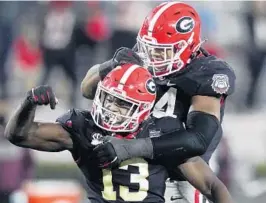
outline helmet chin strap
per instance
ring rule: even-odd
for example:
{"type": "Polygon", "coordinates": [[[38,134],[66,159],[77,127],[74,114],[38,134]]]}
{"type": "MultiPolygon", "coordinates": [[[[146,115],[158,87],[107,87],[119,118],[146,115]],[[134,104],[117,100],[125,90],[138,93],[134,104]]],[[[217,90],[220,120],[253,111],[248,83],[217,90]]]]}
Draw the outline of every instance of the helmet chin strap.
{"type": "Polygon", "coordinates": [[[208,41],[208,39],[205,39],[203,40],[194,48],[193,53],[190,58],[192,60],[195,58],[201,53],[205,56],[209,56],[210,55],[205,49],[201,47],[203,43],[206,43],[204,42],[208,41]]]}
{"type": "Polygon", "coordinates": [[[202,47],[199,48],[201,49],[199,49],[202,54],[207,57],[208,56],[210,56],[209,52],[202,47]]]}

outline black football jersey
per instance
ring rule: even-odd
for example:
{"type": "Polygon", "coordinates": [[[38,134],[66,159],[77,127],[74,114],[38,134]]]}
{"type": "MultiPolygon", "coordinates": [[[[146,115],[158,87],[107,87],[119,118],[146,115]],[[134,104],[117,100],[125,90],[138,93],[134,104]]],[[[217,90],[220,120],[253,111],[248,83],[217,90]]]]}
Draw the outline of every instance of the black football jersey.
{"type": "MultiPolygon", "coordinates": [[[[214,56],[210,56],[206,57],[202,57],[194,59],[182,73],[174,74],[163,80],[158,79],[154,80],[157,84],[157,100],[154,107],[153,116],[159,118],[166,116],[176,117],[185,123],[191,104],[192,97],[197,95],[210,96],[221,98],[221,122],[224,114],[225,101],[228,95],[230,95],[234,92],[235,84],[235,76],[234,72],[226,62],[214,56]]],[[[215,136],[206,153],[202,158],[207,162],[208,162],[213,152],[217,146],[221,138],[222,131],[219,131],[215,136]]]]}
{"type": "MultiPolygon", "coordinates": [[[[165,181],[168,177],[168,173],[164,167],[151,162],[142,158],[135,158],[123,161],[118,169],[99,169],[97,161],[93,154],[93,148],[100,143],[99,140],[102,136],[108,135],[109,133],[96,126],[89,111],[84,111],[73,109],[57,119],[57,122],[61,124],[63,128],[69,132],[73,141],[73,147],[71,153],[76,163],[86,178],[86,188],[89,200],[93,203],[100,202],[145,202],[149,203],[160,202],[164,202],[165,181]]],[[[137,136],[156,136],[159,132],[156,127],[149,129],[146,127],[151,124],[147,121],[144,131],[137,136]]]]}

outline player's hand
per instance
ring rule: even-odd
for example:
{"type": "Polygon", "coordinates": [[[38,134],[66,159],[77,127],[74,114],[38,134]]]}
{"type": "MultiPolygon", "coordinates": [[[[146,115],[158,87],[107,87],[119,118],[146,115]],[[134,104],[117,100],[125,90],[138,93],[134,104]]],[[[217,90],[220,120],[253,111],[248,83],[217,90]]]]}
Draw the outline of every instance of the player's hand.
{"type": "Polygon", "coordinates": [[[103,63],[99,66],[99,75],[102,81],[106,76],[109,72],[110,72],[115,68],[120,65],[126,64],[127,63],[136,64],[142,66],[143,66],[143,62],[139,55],[131,49],[123,47],[117,49],[112,59],[107,61],[103,63]]]}
{"type": "Polygon", "coordinates": [[[122,47],[118,49],[117,50],[113,56],[113,60],[119,64],[120,65],[128,63],[135,64],[142,66],[143,66],[143,62],[139,55],[131,49],[130,48],[122,47]]]}
{"type": "Polygon", "coordinates": [[[95,149],[94,147],[94,153],[96,153],[96,157],[97,157],[100,164],[99,165],[100,168],[113,168],[117,167],[120,163],[128,159],[134,158],[135,157],[139,157],[151,159],[153,158],[153,147],[152,142],[150,138],[138,139],[121,139],[109,136],[105,136],[101,139],[103,140],[102,144],[98,145],[95,149]]]}
{"type": "MultiPolygon", "coordinates": [[[[100,169],[101,168],[114,168],[118,167],[122,160],[118,159],[118,156],[114,147],[112,141],[116,141],[114,140],[117,139],[117,141],[119,141],[118,139],[113,137],[110,136],[106,136],[102,138],[102,143],[96,146],[93,150],[98,160],[100,169]]],[[[118,144],[117,142],[116,144],[118,144]]]]}
{"type": "Polygon", "coordinates": [[[50,104],[50,108],[53,109],[55,109],[55,107],[58,102],[57,98],[56,98],[54,93],[51,87],[46,85],[41,85],[43,86],[40,86],[33,88],[27,93],[27,97],[30,102],[35,105],[46,105],[50,104]]]}

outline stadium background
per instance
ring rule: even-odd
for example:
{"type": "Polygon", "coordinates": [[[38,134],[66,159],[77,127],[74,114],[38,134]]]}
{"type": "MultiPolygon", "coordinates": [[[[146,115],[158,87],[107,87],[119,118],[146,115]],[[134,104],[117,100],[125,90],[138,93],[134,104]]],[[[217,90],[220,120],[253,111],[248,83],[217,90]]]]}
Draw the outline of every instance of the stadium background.
{"type": "MultiPolygon", "coordinates": [[[[44,81],[43,77],[48,69],[45,65],[47,58],[43,57],[43,53],[58,48],[48,43],[44,43],[45,33],[48,40],[51,33],[60,32],[60,27],[70,35],[75,33],[75,37],[69,39],[65,44],[72,43],[69,53],[74,53],[73,61],[75,65],[71,68],[77,79],[77,85],[72,88],[71,77],[64,73],[65,67],[56,66],[49,70],[51,73],[46,82],[53,87],[59,100],[56,110],[52,111],[47,107],[38,108],[36,119],[40,120],[53,121],[60,115],[73,106],[80,108],[90,108],[91,101],[85,99],[80,95],[79,85],[89,67],[96,63],[103,62],[111,56],[116,48],[123,46],[131,47],[134,43],[138,28],[148,11],[160,1],[143,1],[125,2],[121,1],[57,2],[31,2],[0,2],[0,83],[1,87],[0,114],[0,122],[7,120],[16,107],[24,97],[26,91],[32,87],[40,84],[44,81]],[[49,27],[48,31],[42,26],[53,13],[63,11],[69,14],[67,18],[62,17],[63,26],[59,25],[59,21],[49,27]],[[71,26],[70,14],[75,26],[71,26]]],[[[202,35],[208,39],[205,45],[208,50],[227,60],[235,70],[237,77],[236,93],[228,99],[224,123],[224,138],[217,152],[212,160],[212,167],[229,188],[236,202],[245,202],[263,203],[266,199],[266,148],[265,103],[266,77],[264,69],[265,64],[266,36],[266,3],[262,1],[233,1],[186,1],[196,7],[201,15],[203,27],[202,35]]],[[[8,144],[2,137],[2,129],[0,125],[0,194],[4,191],[13,192],[21,189],[21,183],[27,180],[74,180],[82,184],[83,179],[68,152],[50,153],[23,150],[8,144]],[[29,162],[23,160],[23,153],[27,154],[29,162]],[[18,183],[7,187],[6,181],[18,183]],[[13,168],[21,163],[25,163],[23,167],[13,168]],[[23,173],[28,173],[22,178],[17,178],[23,173]]],[[[42,192],[47,189],[48,195],[54,188],[50,185],[43,185],[42,192]]],[[[12,197],[23,203],[23,196],[16,192],[12,197]]],[[[58,38],[53,40],[60,40],[66,35],[58,34],[58,38]]],[[[66,192],[68,191],[65,182],[62,182],[66,192]]],[[[59,43],[60,49],[65,49],[63,45],[59,43]]],[[[70,190],[74,190],[70,184],[70,190]]],[[[0,203],[4,202],[0,198],[0,203]]]]}

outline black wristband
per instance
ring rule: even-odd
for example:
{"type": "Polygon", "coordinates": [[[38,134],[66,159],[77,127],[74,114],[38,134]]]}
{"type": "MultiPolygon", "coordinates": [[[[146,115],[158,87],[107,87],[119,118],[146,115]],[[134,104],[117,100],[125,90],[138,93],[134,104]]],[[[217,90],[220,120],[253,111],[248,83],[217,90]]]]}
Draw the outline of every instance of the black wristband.
{"type": "Polygon", "coordinates": [[[31,110],[37,106],[37,104],[35,104],[32,96],[30,92],[32,91],[30,90],[27,94],[27,96],[22,103],[23,109],[27,110],[25,111],[29,111],[31,110]]]}
{"type": "Polygon", "coordinates": [[[25,100],[23,102],[23,106],[26,106],[24,107],[29,106],[33,106],[37,105],[35,104],[33,96],[34,96],[32,90],[32,89],[27,92],[25,100]]]}

